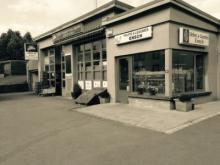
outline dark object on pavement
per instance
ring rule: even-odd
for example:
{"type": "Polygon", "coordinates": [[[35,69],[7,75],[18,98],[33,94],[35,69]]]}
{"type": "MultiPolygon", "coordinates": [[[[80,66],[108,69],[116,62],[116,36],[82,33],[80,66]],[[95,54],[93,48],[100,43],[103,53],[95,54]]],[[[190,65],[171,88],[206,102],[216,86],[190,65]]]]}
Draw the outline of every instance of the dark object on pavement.
{"type": "Polygon", "coordinates": [[[24,92],[29,91],[29,88],[27,83],[22,83],[24,84],[19,84],[5,85],[1,85],[0,88],[0,93],[5,93],[20,92],[24,92]]]}
{"type": "Polygon", "coordinates": [[[75,83],[73,88],[73,92],[71,94],[74,99],[76,99],[82,94],[82,90],[78,83],[75,83]]]}
{"type": "Polygon", "coordinates": [[[179,98],[180,101],[183,102],[187,102],[191,101],[192,97],[191,95],[187,94],[181,94],[179,98]]]}
{"type": "MultiPolygon", "coordinates": [[[[107,89],[99,88],[100,89],[95,89],[88,91],[86,91],[79,96],[75,101],[77,104],[88,105],[94,105],[102,103],[100,102],[100,98],[106,98],[110,98],[110,96],[107,91],[107,89]]],[[[107,99],[109,100],[111,99],[107,99]]]]}

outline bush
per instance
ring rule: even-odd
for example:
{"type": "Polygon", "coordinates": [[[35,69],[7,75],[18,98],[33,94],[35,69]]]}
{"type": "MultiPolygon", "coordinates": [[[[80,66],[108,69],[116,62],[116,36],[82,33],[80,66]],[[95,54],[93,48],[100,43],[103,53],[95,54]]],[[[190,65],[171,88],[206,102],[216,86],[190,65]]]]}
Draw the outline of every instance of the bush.
{"type": "Polygon", "coordinates": [[[8,85],[1,85],[0,88],[0,93],[4,93],[19,92],[24,92],[29,91],[28,84],[26,83],[22,83],[24,84],[20,84],[8,85]]]}
{"type": "Polygon", "coordinates": [[[191,101],[191,100],[193,96],[188,94],[182,94],[179,96],[179,100],[182,102],[187,102],[191,101]]]}
{"type": "Polygon", "coordinates": [[[78,83],[75,83],[73,88],[73,92],[71,93],[73,98],[76,99],[82,94],[82,90],[78,83]]]}

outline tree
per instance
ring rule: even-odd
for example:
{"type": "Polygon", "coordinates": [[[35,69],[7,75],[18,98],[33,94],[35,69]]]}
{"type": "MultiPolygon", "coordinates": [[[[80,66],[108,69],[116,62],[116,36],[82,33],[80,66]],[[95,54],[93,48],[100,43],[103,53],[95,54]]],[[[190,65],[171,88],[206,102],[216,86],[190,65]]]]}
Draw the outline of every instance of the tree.
{"type": "Polygon", "coordinates": [[[33,40],[31,34],[28,32],[22,37],[19,31],[14,31],[10,29],[6,32],[8,33],[2,33],[0,37],[0,60],[24,60],[24,43],[33,43],[33,40]]]}
{"type": "Polygon", "coordinates": [[[6,33],[2,33],[2,35],[0,37],[0,59],[4,60],[5,58],[6,60],[7,54],[7,47],[8,41],[7,34],[6,33]]]}
{"type": "Polygon", "coordinates": [[[33,40],[31,35],[30,32],[29,32],[25,33],[25,35],[23,37],[24,44],[25,43],[33,43],[33,40]]]}

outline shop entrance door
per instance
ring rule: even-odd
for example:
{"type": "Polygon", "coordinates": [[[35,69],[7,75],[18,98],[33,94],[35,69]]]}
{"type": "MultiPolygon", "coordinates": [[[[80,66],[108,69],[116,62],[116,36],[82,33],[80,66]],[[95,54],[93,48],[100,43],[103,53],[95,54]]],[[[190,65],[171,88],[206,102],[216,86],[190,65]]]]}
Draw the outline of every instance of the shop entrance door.
{"type": "Polygon", "coordinates": [[[130,89],[130,71],[131,61],[129,57],[125,57],[123,58],[119,58],[117,62],[118,64],[118,83],[117,102],[124,103],[128,103],[128,93],[130,89]]]}

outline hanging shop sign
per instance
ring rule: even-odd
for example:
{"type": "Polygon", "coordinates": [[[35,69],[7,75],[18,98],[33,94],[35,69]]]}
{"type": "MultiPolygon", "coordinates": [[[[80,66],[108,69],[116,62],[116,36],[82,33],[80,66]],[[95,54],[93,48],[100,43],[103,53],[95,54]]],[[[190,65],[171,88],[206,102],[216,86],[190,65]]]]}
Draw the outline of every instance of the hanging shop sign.
{"type": "Polygon", "coordinates": [[[37,44],[24,43],[26,44],[24,44],[25,52],[25,60],[38,60],[38,49],[37,44]]]}
{"type": "Polygon", "coordinates": [[[152,26],[148,26],[150,27],[147,27],[136,30],[122,34],[115,36],[115,39],[118,45],[127,43],[136,41],[150,38],[153,36],[153,30],[152,26]]]}
{"type": "Polygon", "coordinates": [[[54,43],[58,43],[66,40],[67,39],[68,39],[82,32],[83,31],[82,24],[77,24],[79,25],[76,25],[61,31],[62,32],[59,32],[53,35],[53,41],[54,43]]]}
{"type": "Polygon", "coordinates": [[[207,33],[202,32],[186,28],[182,28],[182,26],[179,30],[179,44],[186,45],[199,46],[204,47],[209,46],[209,34],[207,33]]]}

